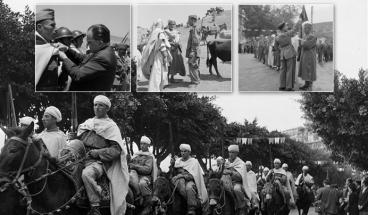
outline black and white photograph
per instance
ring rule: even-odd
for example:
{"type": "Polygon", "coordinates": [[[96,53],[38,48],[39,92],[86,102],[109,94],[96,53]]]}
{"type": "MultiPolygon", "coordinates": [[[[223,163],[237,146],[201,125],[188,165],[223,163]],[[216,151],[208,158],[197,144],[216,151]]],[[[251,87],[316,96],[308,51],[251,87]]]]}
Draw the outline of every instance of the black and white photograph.
{"type": "Polygon", "coordinates": [[[36,5],[35,28],[35,87],[37,92],[52,91],[60,91],[64,92],[69,91],[74,91],[78,92],[83,91],[131,91],[130,44],[131,6],[127,4],[121,5],[79,5],[71,4],[69,5],[36,5]]]}
{"type": "Polygon", "coordinates": [[[139,4],[136,9],[137,15],[137,44],[138,48],[136,56],[138,60],[137,77],[137,91],[160,92],[183,92],[187,91],[202,92],[232,92],[232,67],[231,63],[232,29],[232,9],[231,5],[217,5],[193,4],[181,5],[139,4]]]}
{"type": "Polygon", "coordinates": [[[333,4],[306,4],[304,5],[239,5],[239,12],[239,90],[242,91],[255,91],[253,92],[266,91],[272,92],[279,91],[300,91],[329,92],[333,91],[334,83],[334,59],[333,55],[334,51],[334,9],[333,4]]]}
{"type": "MultiPolygon", "coordinates": [[[[314,92],[320,80],[317,52],[317,80],[312,82],[312,92],[308,89],[292,93],[266,92],[257,93],[239,92],[235,83],[233,92],[168,92],[158,77],[172,78],[163,75],[174,63],[168,64],[172,46],[163,26],[170,25],[168,32],[179,29],[179,39],[197,32],[194,22],[201,22],[203,11],[198,4],[190,8],[180,5],[167,21],[163,15],[172,10],[154,10],[153,6],[141,16],[138,12],[139,4],[132,2],[132,24],[136,30],[138,18],[161,15],[138,26],[151,26],[154,22],[154,29],[146,46],[153,48],[151,71],[155,78],[155,89],[163,88],[164,92],[135,91],[129,92],[35,92],[35,37],[43,35],[42,31],[60,29],[62,34],[78,30],[84,45],[78,46],[81,52],[91,52],[83,61],[87,62],[99,54],[92,51],[107,46],[106,27],[110,32],[110,46],[115,43],[125,45],[129,44],[129,38],[124,39],[128,31],[116,31],[117,27],[105,21],[122,11],[115,3],[116,10],[102,10],[103,5],[115,0],[88,0],[99,6],[100,10],[80,10],[76,5],[68,8],[67,13],[55,5],[60,0],[50,0],[41,10],[34,1],[16,0],[0,0],[0,215],[364,215],[368,214],[368,52],[368,2],[364,0],[339,1],[331,0],[334,4],[333,71],[333,92],[314,92]],[[41,17],[48,18],[38,27],[40,32],[35,31],[35,20],[41,17]],[[77,16],[86,23],[92,21],[85,26],[77,26],[77,16]],[[65,23],[57,21],[57,14],[65,14],[65,23]],[[98,26],[89,31],[89,26],[98,26]]],[[[281,13],[282,20],[271,18],[287,30],[308,17],[315,32],[328,32],[317,30],[317,9],[301,5],[281,13]]],[[[264,64],[251,51],[255,47],[238,45],[236,33],[233,44],[235,55],[234,66],[238,64],[237,48],[246,49],[238,57],[250,57],[256,64],[270,69],[269,74],[279,74],[277,69],[264,64]]],[[[58,42],[43,40],[54,49],[50,56],[60,58],[74,47],[62,36],[58,42]]],[[[141,59],[133,53],[137,48],[135,30],[132,30],[132,44],[131,77],[134,86],[141,59]]],[[[224,31],[220,31],[218,36],[214,33],[201,41],[194,34],[192,39],[183,38],[191,44],[207,44],[227,37],[224,31]]],[[[301,41],[301,61],[312,55],[305,50],[309,24],[304,24],[303,35],[295,38],[301,41]]],[[[186,76],[181,78],[183,63],[175,63],[180,72],[173,77],[174,81],[191,82],[187,63],[183,56],[186,76]]],[[[209,79],[201,70],[198,88],[223,83],[216,79],[209,79]]],[[[226,14],[227,7],[207,5],[204,13],[226,14]]],[[[194,46],[191,57],[198,55],[202,63],[206,46],[194,46]]],[[[280,43],[289,44],[290,37],[284,32],[278,36],[280,43]]],[[[237,9],[241,0],[222,0],[237,9]]],[[[237,15],[251,19],[246,10],[244,14],[232,14],[237,25],[237,15]]],[[[218,59],[218,69],[232,65],[218,59]]],[[[332,63],[323,56],[320,63],[326,67],[332,63]]],[[[62,68],[66,62],[60,61],[49,64],[62,68]]],[[[285,57],[283,64],[294,64],[285,57]]],[[[264,13],[257,7],[257,14],[263,17],[264,13]]],[[[118,26],[125,26],[125,22],[117,20],[118,26]]],[[[146,89],[150,79],[145,84],[137,86],[146,89]]],[[[272,14],[266,7],[266,18],[272,14]]],[[[98,57],[97,62],[102,63],[104,58],[98,57]]],[[[74,0],[63,0],[71,5],[74,0]]],[[[273,29],[273,24],[262,29],[273,29]]],[[[234,78],[237,83],[238,75],[235,71],[234,78]]],[[[180,55],[179,51],[175,52],[180,62],[180,55]]],[[[190,72],[198,72],[194,66],[190,72]]],[[[224,77],[223,69],[218,72],[224,77]]],[[[298,84],[307,84],[303,80],[298,84]]]]}

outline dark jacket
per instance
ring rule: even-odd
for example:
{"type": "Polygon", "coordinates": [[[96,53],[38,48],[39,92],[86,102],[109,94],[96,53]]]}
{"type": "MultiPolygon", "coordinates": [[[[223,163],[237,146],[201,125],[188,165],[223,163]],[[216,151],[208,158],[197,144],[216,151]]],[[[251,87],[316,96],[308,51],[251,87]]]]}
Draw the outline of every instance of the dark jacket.
{"type": "Polygon", "coordinates": [[[358,205],[359,198],[359,194],[356,190],[355,192],[349,193],[347,196],[348,200],[346,208],[345,207],[346,212],[350,214],[351,215],[357,215],[359,214],[358,205]]]}
{"type": "Polygon", "coordinates": [[[363,193],[363,188],[359,195],[359,201],[358,205],[362,206],[363,208],[359,210],[361,211],[368,212],[368,188],[364,190],[364,191],[363,193]]]}
{"type": "Polygon", "coordinates": [[[106,46],[99,51],[95,53],[91,53],[87,55],[80,54],[74,51],[69,49],[65,54],[74,60],[72,61],[69,59],[63,59],[63,68],[69,75],[72,79],[72,83],[69,91],[111,91],[112,87],[115,77],[117,64],[117,60],[113,50],[111,46],[106,46]],[[79,62],[78,65],[72,62],[79,62]]]}
{"type": "Polygon", "coordinates": [[[342,193],[337,190],[336,188],[330,187],[324,187],[317,190],[317,200],[320,200],[321,202],[322,207],[325,213],[330,214],[336,214],[338,213],[339,205],[339,200],[342,196],[342,193]]]}

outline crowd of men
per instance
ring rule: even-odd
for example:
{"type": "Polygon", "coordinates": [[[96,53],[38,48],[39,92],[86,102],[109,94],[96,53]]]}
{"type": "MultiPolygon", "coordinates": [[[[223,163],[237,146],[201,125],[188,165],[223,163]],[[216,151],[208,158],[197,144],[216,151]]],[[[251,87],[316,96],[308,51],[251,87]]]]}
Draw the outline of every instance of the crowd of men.
{"type": "Polygon", "coordinates": [[[312,24],[309,22],[302,23],[300,19],[294,26],[293,28],[289,28],[287,23],[283,22],[278,26],[278,30],[274,34],[264,35],[262,34],[259,36],[251,38],[247,38],[246,42],[239,46],[239,52],[242,53],[254,54],[254,57],[267,66],[280,72],[280,91],[290,91],[294,90],[295,75],[297,59],[300,63],[297,75],[306,83],[298,89],[302,90],[312,90],[312,83],[317,80],[316,69],[317,58],[319,63],[332,61],[333,55],[332,45],[327,44],[326,40],[318,39],[314,35],[312,31],[312,24]],[[304,34],[302,38],[297,33],[301,24],[302,26],[304,34]]]}
{"type": "Polygon", "coordinates": [[[71,30],[66,27],[62,27],[56,28],[55,17],[55,12],[51,9],[44,9],[36,12],[36,60],[35,81],[36,91],[111,91],[113,87],[114,81],[124,69],[124,61],[122,58],[129,55],[120,56],[117,49],[110,46],[110,31],[104,24],[97,24],[89,27],[86,34],[79,30],[71,30]],[[87,44],[87,51],[83,52],[81,47],[86,36],[87,44]]]}
{"type": "MultiPolygon", "coordinates": [[[[80,124],[76,133],[70,132],[67,137],[58,127],[58,123],[62,121],[62,115],[59,109],[53,106],[46,107],[42,120],[44,130],[38,134],[33,134],[33,139],[41,138],[45,144],[50,156],[58,158],[62,149],[70,145],[84,145],[87,151],[87,157],[83,164],[83,170],[81,176],[91,208],[90,215],[100,215],[99,209],[102,199],[102,186],[96,182],[105,173],[109,179],[110,187],[111,214],[124,214],[127,206],[126,196],[130,186],[135,196],[134,205],[141,205],[152,197],[152,186],[156,179],[160,170],[157,165],[155,156],[148,150],[152,142],[150,138],[142,136],[140,140],[140,150],[129,157],[118,125],[107,115],[112,105],[107,96],[99,95],[94,98],[93,107],[95,116],[80,124]],[[90,138],[94,135],[99,137],[90,138]]],[[[229,145],[228,150],[228,160],[218,156],[216,172],[221,172],[223,183],[226,189],[233,193],[237,213],[241,215],[247,214],[249,208],[262,212],[262,196],[261,192],[266,183],[270,182],[277,186],[287,205],[287,210],[293,207],[298,199],[297,186],[306,185],[309,190],[313,190],[315,186],[313,177],[309,173],[309,166],[304,166],[301,172],[295,180],[286,163],[282,164],[281,160],[276,158],[271,169],[266,167],[260,166],[257,173],[252,170],[253,166],[251,161],[244,162],[239,156],[239,145],[229,145]]],[[[203,170],[197,159],[191,155],[192,148],[189,144],[184,143],[179,146],[181,157],[176,159],[172,159],[172,165],[176,172],[171,181],[176,186],[178,191],[187,202],[188,215],[195,214],[199,208],[206,214],[210,205],[209,197],[207,192],[204,175],[207,170],[203,170]]],[[[364,215],[368,214],[368,177],[364,177],[360,186],[359,182],[348,179],[344,190],[340,191],[326,179],[323,187],[316,191],[317,208],[322,208],[320,214],[341,214],[341,211],[349,215],[359,214],[364,215]]],[[[20,121],[20,127],[26,127],[36,120],[30,117],[22,117],[20,121]]],[[[309,209],[305,209],[302,214],[307,214],[309,209]]]]}

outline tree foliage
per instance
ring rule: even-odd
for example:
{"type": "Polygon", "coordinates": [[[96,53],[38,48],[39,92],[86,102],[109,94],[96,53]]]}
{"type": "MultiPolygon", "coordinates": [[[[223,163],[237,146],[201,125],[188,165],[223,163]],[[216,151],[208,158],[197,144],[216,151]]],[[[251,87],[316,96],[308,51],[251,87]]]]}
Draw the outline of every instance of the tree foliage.
{"type": "Polygon", "coordinates": [[[335,88],[333,93],[304,93],[300,102],[305,117],[310,123],[311,129],[323,138],[324,143],[333,151],[333,159],[340,162],[347,163],[351,163],[358,167],[365,169],[368,168],[368,161],[366,157],[368,150],[368,79],[366,78],[367,72],[361,70],[357,79],[346,77],[337,72],[335,76],[335,88]]]}
{"type": "Polygon", "coordinates": [[[301,6],[295,5],[284,5],[280,6],[262,5],[239,5],[239,13],[244,9],[246,14],[247,20],[245,20],[245,26],[242,26],[248,29],[252,29],[253,31],[247,32],[245,36],[257,36],[261,34],[270,33],[270,31],[266,32],[260,31],[264,29],[267,30],[272,30],[272,32],[275,32],[279,24],[283,22],[286,22],[292,26],[295,18],[298,14],[300,10],[301,6]],[[258,31],[254,31],[253,29],[258,29],[258,31]]]}

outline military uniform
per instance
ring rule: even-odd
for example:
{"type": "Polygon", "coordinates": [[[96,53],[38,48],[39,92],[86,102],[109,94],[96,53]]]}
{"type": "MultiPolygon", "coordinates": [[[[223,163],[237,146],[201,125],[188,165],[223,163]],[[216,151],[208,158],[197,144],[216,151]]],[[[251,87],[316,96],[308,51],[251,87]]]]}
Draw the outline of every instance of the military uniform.
{"type": "Polygon", "coordinates": [[[280,50],[281,71],[280,76],[280,90],[287,89],[289,90],[294,88],[295,77],[296,57],[296,52],[292,44],[291,39],[297,31],[296,24],[293,29],[289,31],[281,32],[281,34],[277,36],[275,42],[275,46],[278,46],[280,50]]]}
{"type": "Polygon", "coordinates": [[[152,179],[153,163],[154,161],[152,156],[148,155],[138,155],[131,160],[130,173],[130,183],[134,188],[136,192],[140,191],[141,195],[144,197],[150,196],[152,192],[150,188],[153,178],[152,179]]]}
{"type": "Polygon", "coordinates": [[[82,172],[82,178],[87,194],[89,201],[92,206],[99,205],[101,196],[102,188],[97,184],[96,180],[102,176],[106,170],[110,168],[112,161],[118,159],[121,153],[121,149],[117,143],[113,141],[105,139],[97,134],[93,131],[89,131],[82,133],[80,139],[83,143],[87,151],[96,150],[98,151],[98,158],[92,158],[86,159],[84,163],[85,167],[82,172]]]}
{"type": "MultiPolygon", "coordinates": [[[[199,47],[200,41],[200,30],[197,28],[191,25],[189,35],[186,52],[186,58],[188,58],[189,73],[191,80],[191,82],[195,84],[199,84],[200,82],[200,70],[199,72],[200,56],[199,58],[200,51],[199,47]]],[[[190,16],[189,19],[197,19],[197,17],[195,16],[190,16]]]]}

